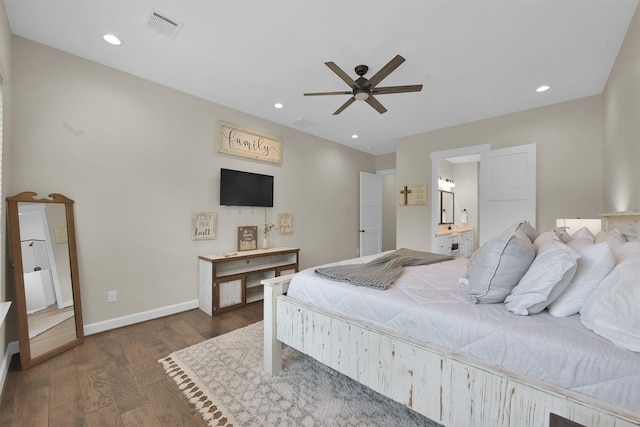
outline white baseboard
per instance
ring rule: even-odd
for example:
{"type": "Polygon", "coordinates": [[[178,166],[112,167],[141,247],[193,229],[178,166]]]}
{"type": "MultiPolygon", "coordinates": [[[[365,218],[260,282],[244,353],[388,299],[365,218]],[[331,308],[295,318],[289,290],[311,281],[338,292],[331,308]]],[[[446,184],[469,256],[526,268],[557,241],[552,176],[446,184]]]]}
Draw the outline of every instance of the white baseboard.
{"type": "Polygon", "coordinates": [[[130,315],[99,322],[84,325],[84,335],[90,335],[150,320],[194,309],[199,307],[199,302],[196,298],[196,300],[189,301],[173,305],[146,311],[130,315]]]}
{"type": "Polygon", "coordinates": [[[2,363],[0,366],[0,394],[1,396],[4,386],[4,385],[12,357],[19,352],[19,345],[18,341],[13,341],[8,343],[4,355],[2,359],[2,363]]]}

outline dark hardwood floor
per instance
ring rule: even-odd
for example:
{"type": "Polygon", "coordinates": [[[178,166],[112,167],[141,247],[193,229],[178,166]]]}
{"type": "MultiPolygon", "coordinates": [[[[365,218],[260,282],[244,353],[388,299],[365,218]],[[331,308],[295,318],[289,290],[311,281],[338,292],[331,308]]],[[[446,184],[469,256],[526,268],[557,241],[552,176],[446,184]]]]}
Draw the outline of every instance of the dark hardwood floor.
{"type": "Polygon", "coordinates": [[[177,350],[262,320],[263,305],[260,301],[212,318],[198,309],[86,337],[85,342],[77,347],[24,371],[19,367],[19,355],[13,356],[0,401],[0,426],[24,427],[59,426],[63,427],[84,426],[205,426],[198,414],[189,404],[172,380],[166,376],[158,360],[177,350]]]}

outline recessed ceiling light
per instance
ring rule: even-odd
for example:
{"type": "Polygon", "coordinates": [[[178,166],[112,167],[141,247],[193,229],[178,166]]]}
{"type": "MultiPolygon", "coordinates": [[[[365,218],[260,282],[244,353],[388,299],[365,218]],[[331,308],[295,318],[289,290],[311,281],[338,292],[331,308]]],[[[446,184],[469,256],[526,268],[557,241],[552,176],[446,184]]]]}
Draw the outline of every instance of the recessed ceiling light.
{"type": "Polygon", "coordinates": [[[357,139],[358,137],[358,135],[356,134],[354,134],[350,137],[353,139],[357,139]]]}
{"type": "Polygon", "coordinates": [[[550,86],[546,85],[542,85],[536,89],[536,92],[544,92],[550,89],[550,86]]]}
{"type": "Polygon", "coordinates": [[[121,41],[119,38],[112,34],[105,34],[103,37],[104,40],[109,43],[113,45],[121,45],[121,41]]]}
{"type": "Polygon", "coordinates": [[[274,106],[277,109],[281,109],[285,106],[283,104],[278,102],[279,103],[275,103],[274,106]]]}

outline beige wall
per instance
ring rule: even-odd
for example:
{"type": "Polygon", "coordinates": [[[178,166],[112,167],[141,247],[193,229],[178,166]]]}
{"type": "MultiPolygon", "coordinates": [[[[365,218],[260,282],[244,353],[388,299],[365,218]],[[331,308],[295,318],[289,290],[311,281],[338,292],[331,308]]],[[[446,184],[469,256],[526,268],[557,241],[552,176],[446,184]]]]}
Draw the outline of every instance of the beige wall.
{"type": "Polygon", "coordinates": [[[397,196],[396,175],[394,174],[383,175],[383,192],[382,215],[382,251],[386,251],[396,249],[396,219],[398,202],[397,201],[397,196]]]}
{"type": "Polygon", "coordinates": [[[634,16],[603,93],[604,109],[604,211],[611,212],[633,210],[640,210],[640,62],[640,8],[638,8],[634,16]]]}
{"type": "Polygon", "coordinates": [[[375,172],[375,157],[197,98],[67,54],[15,36],[13,43],[13,85],[16,96],[13,112],[13,137],[9,159],[15,166],[7,177],[9,194],[29,190],[43,195],[59,192],[75,200],[75,208],[83,311],[85,325],[194,300],[198,298],[197,255],[236,251],[237,227],[241,225],[263,226],[265,219],[265,208],[229,207],[218,205],[220,167],[275,175],[275,207],[267,209],[267,221],[275,221],[279,212],[293,213],[294,234],[288,235],[270,234],[270,246],[293,246],[301,248],[301,267],[305,267],[356,256],[359,243],[359,171],[375,172]],[[218,119],[283,138],[283,165],[277,165],[216,153],[215,134],[218,119]],[[217,240],[191,241],[191,213],[200,211],[217,212],[217,240]],[[118,302],[107,303],[108,290],[118,290],[118,302]]]}
{"type": "Polygon", "coordinates": [[[375,163],[376,171],[390,170],[396,168],[396,156],[394,152],[389,154],[385,154],[376,156],[375,163]]]}
{"type": "MultiPolygon", "coordinates": [[[[493,149],[535,143],[537,147],[537,225],[542,229],[548,229],[554,226],[556,217],[591,217],[599,215],[602,211],[602,96],[595,96],[577,100],[438,130],[408,137],[398,140],[396,156],[398,182],[431,182],[431,152],[490,143],[493,149]]],[[[398,246],[426,250],[431,249],[431,206],[417,206],[412,209],[399,209],[397,217],[397,236],[398,246]]]]}
{"type": "MultiPolygon", "coordinates": [[[[5,177],[5,173],[10,167],[8,156],[11,133],[11,127],[10,123],[11,115],[11,37],[4,2],[0,2],[0,74],[3,80],[2,88],[3,112],[2,136],[3,140],[2,151],[2,176],[0,200],[3,205],[0,211],[0,301],[10,301],[14,299],[13,285],[11,274],[11,270],[7,268],[7,243],[6,210],[4,202],[8,181],[5,177]]],[[[0,365],[8,343],[17,339],[17,322],[15,316],[15,307],[12,306],[6,319],[0,330],[0,365]]]]}

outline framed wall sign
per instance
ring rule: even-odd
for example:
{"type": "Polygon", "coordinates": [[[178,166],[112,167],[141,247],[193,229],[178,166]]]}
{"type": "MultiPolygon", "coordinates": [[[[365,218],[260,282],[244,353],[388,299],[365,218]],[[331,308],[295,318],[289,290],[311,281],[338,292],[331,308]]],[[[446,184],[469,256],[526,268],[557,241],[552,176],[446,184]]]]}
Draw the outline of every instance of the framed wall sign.
{"type": "Polygon", "coordinates": [[[409,185],[399,186],[399,193],[398,204],[402,206],[411,205],[427,205],[427,184],[413,184],[409,185]]]}
{"type": "Polygon", "coordinates": [[[192,214],[192,221],[191,236],[192,240],[209,240],[216,239],[216,226],[217,220],[216,213],[212,212],[198,212],[192,214]]]}
{"type": "Polygon", "coordinates": [[[290,213],[280,213],[278,216],[279,220],[278,229],[280,234],[293,234],[293,215],[290,213]]]}
{"type": "Polygon", "coordinates": [[[218,152],[279,164],[282,162],[282,143],[281,139],[251,130],[245,129],[238,126],[219,121],[217,126],[218,146],[218,152]]]}
{"type": "Polygon", "coordinates": [[[257,237],[258,235],[257,226],[239,226],[238,229],[238,251],[257,250],[257,237]]]}

